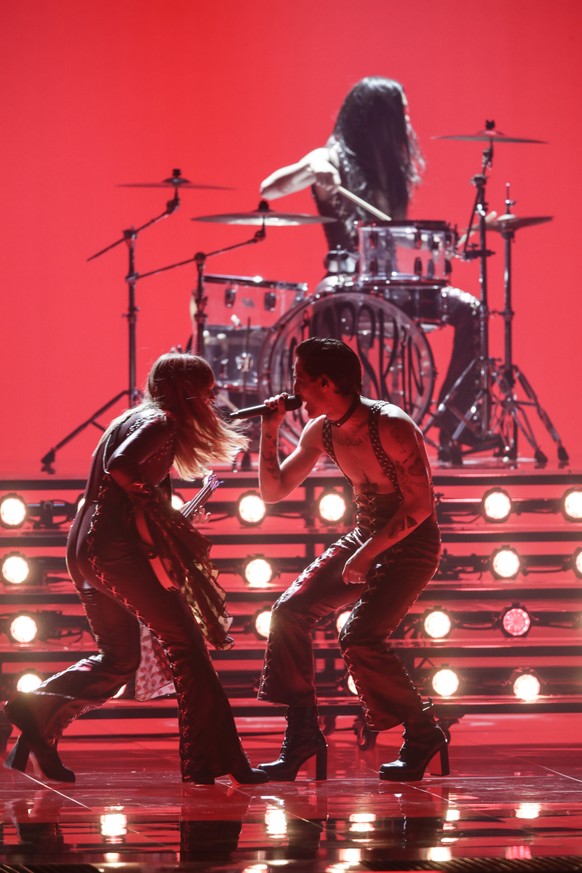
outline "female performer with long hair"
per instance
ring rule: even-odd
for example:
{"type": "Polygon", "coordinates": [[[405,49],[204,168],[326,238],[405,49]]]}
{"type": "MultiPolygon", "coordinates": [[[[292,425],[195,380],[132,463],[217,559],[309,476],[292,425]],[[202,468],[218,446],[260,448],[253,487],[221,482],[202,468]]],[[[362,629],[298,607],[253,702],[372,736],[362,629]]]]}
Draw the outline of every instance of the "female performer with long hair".
{"type": "Polygon", "coordinates": [[[101,438],[93,457],[83,503],[69,532],[67,551],[68,568],[83,605],[100,652],[45,680],[35,692],[17,693],[5,705],[6,717],[22,731],[4,766],[24,771],[31,752],[48,779],[73,782],[76,775],[62,764],[56,746],[64,728],[80,714],[107,701],[132,677],[140,665],[142,628],[147,625],[167,656],[176,690],[179,716],[181,773],[183,781],[212,785],[215,776],[229,774],[242,783],[260,783],[268,778],[263,771],[251,768],[241,746],[229,704],[207,650],[204,638],[216,648],[230,648],[229,617],[224,606],[224,593],[215,580],[216,573],[208,557],[210,543],[170,504],[170,470],[174,465],[182,477],[192,479],[203,474],[213,464],[228,463],[247,444],[246,437],[220,419],[212,405],[214,378],[210,365],[201,357],[172,352],[159,357],[150,371],[143,401],[112,422],[101,438]],[[167,575],[155,571],[150,559],[157,557],[167,575]]]}

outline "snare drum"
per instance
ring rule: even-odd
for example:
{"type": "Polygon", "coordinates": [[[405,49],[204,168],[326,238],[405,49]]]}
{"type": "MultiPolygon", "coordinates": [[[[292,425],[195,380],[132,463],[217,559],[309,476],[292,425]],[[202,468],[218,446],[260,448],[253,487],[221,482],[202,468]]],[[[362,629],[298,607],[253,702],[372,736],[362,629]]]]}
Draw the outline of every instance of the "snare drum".
{"type": "Polygon", "coordinates": [[[358,276],[360,284],[373,283],[379,280],[394,282],[448,282],[452,271],[451,260],[454,256],[458,234],[444,221],[400,221],[376,222],[358,222],[359,257],[358,276]]]}

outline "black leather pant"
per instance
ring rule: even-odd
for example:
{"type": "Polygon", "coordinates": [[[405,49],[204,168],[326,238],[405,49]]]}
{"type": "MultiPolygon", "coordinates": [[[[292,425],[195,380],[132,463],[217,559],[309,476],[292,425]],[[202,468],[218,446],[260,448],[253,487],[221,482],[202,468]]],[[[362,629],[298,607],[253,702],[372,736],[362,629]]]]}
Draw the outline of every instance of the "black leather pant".
{"type": "Polygon", "coordinates": [[[440,535],[436,523],[430,518],[393,547],[381,555],[364,585],[346,585],[341,578],[346,559],[362,544],[357,530],[336,542],[307,568],[273,606],[265,662],[258,693],[259,699],[295,706],[310,706],[316,703],[313,649],[311,631],[318,620],[341,607],[352,605],[352,611],[339,636],[341,653],[358,691],[368,725],[376,730],[384,730],[422,715],[422,701],[402,662],[391,650],[386,640],[399,624],[437,569],[440,550],[440,535]]]}
{"type": "Polygon", "coordinates": [[[224,775],[239,767],[243,755],[230,706],[209,655],[201,632],[190,609],[179,591],[165,589],[160,583],[134,537],[120,534],[107,537],[107,547],[99,557],[98,572],[88,559],[86,535],[90,521],[90,513],[75,523],[70,535],[67,558],[70,572],[89,621],[99,650],[98,654],[82,660],[45,681],[38,690],[46,703],[53,694],[55,705],[73,698],[79,702],[77,714],[104,702],[116,693],[133,675],[140,663],[140,620],[149,627],[162,644],[171,667],[177,693],[180,729],[180,749],[183,775],[193,774],[224,775]]]}
{"type": "Polygon", "coordinates": [[[453,413],[447,404],[447,408],[438,415],[436,422],[440,430],[440,443],[445,443],[449,440],[463,416],[474,402],[477,394],[479,381],[480,327],[479,315],[480,311],[480,301],[472,295],[457,288],[448,287],[441,290],[446,310],[446,323],[452,326],[454,330],[453,343],[449,365],[440,388],[437,404],[443,401],[461,376],[466,373],[450,399],[450,406],[455,408],[458,414],[453,413]]]}

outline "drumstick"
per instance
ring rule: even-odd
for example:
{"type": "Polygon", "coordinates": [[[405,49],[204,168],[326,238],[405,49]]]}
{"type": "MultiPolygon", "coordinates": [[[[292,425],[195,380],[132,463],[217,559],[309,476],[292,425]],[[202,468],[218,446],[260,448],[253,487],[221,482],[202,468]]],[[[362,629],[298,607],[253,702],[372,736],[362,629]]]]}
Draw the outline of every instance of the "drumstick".
{"type": "Polygon", "coordinates": [[[337,192],[369,212],[377,218],[384,221],[391,221],[391,217],[385,213],[373,206],[341,186],[337,186],[337,192]]]}

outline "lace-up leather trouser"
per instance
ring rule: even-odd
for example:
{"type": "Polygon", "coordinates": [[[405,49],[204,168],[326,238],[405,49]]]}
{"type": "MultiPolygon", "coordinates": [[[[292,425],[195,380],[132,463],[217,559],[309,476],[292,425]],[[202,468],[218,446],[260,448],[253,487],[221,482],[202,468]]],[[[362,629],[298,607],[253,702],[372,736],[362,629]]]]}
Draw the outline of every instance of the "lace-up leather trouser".
{"type": "Polygon", "coordinates": [[[381,555],[363,585],[346,585],[341,578],[346,560],[370,534],[358,529],[338,540],[307,568],[273,606],[265,662],[258,693],[259,699],[295,706],[310,706],[316,703],[313,650],[311,631],[318,620],[339,608],[352,604],[351,614],[338,635],[341,653],[358,691],[367,724],[375,730],[385,730],[422,715],[422,701],[402,662],[390,649],[387,639],[404,617],[437,568],[440,550],[439,526],[429,518],[404,539],[381,555]]]}
{"type": "Polygon", "coordinates": [[[64,671],[46,680],[38,690],[39,706],[43,695],[45,707],[50,694],[56,707],[76,699],[79,704],[76,714],[99,705],[115,694],[133,675],[140,663],[140,619],[162,643],[171,667],[177,693],[180,729],[180,751],[183,775],[190,773],[223,775],[240,765],[243,755],[230,706],[207,650],[203,637],[190,609],[179,591],[166,589],[161,585],[136,540],[128,531],[109,530],[102,537],[108,544],[99,551],[98,569],[90,562],[87,551],[87,534],[91,518],[89,512],[76,521],[69,538],[68,565],[99,650],[98,654],[81,660],[64,671]]]}

